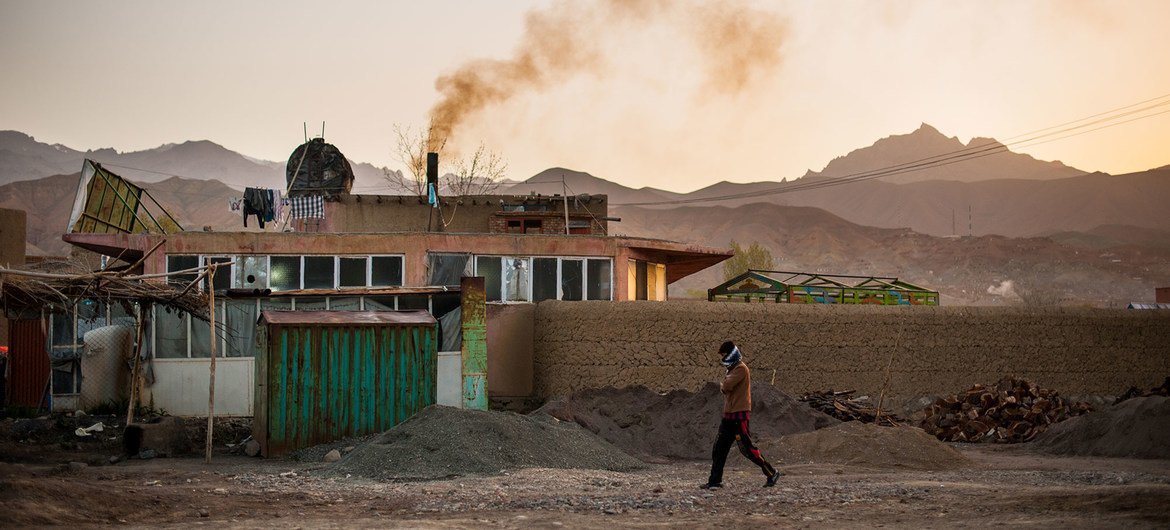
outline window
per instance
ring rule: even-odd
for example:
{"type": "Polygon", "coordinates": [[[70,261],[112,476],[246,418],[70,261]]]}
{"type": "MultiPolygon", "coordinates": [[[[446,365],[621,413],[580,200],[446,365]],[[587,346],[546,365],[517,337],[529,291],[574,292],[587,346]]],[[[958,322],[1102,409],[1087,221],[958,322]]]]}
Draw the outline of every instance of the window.
{"type": "Polygon", "coordinates": [[[527,258],[503,257],[504,289],[504,299],[507,301],[529,301],[529,261],[527,258]]]}
{"type": "Polygon", "coordinates": [[[280,291],[295,290],[300,288],[301,274],[301,260],[299,256],[272,256],[270,259],[270,264],[269,287],[274,291],[280,291]]]}
{"type": "MultiPolygon", "coordinates": [[[[231,287],[233,276],[232,271],[233,265],[219,265],[212,279],[214,284],[213,287],[217,293],[224,291],[231,287]]],[[[205,257],[203,260],[203,266],[207,266],[213,263],[218,264],[226,264],[234,261],[229,257],[205,257]]],[[[206,291],[208,283],[207,277],[205,277],[202,285],[206,291]]]]}
{"type": "Polygon", "coordinates": [[[160,306],[156,306],[154,322],[155,332],[155,358],[188,358],[188,330],[187,315],[178,311],[160,306]]]}
{"type": "Polygon", "coordinates": [[[612,261],[607,258],[512,257],[478,256],[476,260],[476,275],[484,277],[487,301],[539,301],[552,299],[569,300],[612,300],[612,261]]]}
{"type": "Polygon", "coordinates": [[[500,257],[481,256],[476,259],[476,274],[485,278],[486,301],[501,301],[502,287],[501,261],[500,257]]]}
{"type": "Polygon", "coordinates": [[[339,257],[339,287],[364,287],[368,285],[368,258],[364,257],[339,257]]]}
{"type": "Polygon", "coordinates": [[[403,258],[400,256],[373,256],[371,259],[371,286],[401,286],[403,283],[403,258]]]}
{"type": "Polygon", "coordinates": [[[558,258],[533,258],[532,281],[532,301],[537,302],[545,300],[553,300],[558,299],[558,258]]]}
{"type": "Polygon", "coordinates": [[[511,219],[507,221],[507,232],[510,233],[533,234],[538,234],[542,232],[542,219],[511,219]]]}
{"type": "Polygon", "coordinates": [[[428,276],[427,285],[440,286],[460,286],[461,278],[466,275],[471,275],[470,264],[470,254],[428,253],[428,276]]]}
{"type": "MultiPolygon", "coordinates": [[[[173,272],[197,268],[200,263],[199,256],[185,256],[179,255],[177,256],[167,255],[167,272],[173,272]]],[[[167,282],[181,288],[195,280],[197,276],[196,271],[179,275],[169,276],[167,282]]]]}
{"type": "Polygon", "coordinates": [[[584,281],[583,260],[577,259],[561,259],[561,300],[574,301],[583,300],[583,289],[584,281]]]}
{"type": "Polygon", "coordinates": [[[331,289],[335,287],[334,280],[335,257],[331,256],[305,256],[303,264],[303,289],[331,289]]]}
{"type": "Polygon", "coordinates": [[[587,300],[612,300],[612,262],[608,259],[589,259],[587,263],[587,300]]]}
{"type": "Polygon", "coordinates": [[[232,288],[259,289],[267,288],[268,283],[268,256],[238,256],[233,271],[232,288]]]}

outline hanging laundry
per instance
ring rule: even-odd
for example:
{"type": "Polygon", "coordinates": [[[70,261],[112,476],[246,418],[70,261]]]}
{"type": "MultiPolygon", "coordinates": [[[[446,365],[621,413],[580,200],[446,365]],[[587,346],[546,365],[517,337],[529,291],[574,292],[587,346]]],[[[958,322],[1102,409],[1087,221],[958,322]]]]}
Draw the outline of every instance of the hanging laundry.
{"type": "Polygon", "coordinates": [[[228,199],[229,211],[232,212],[240,212],[242,209],[243,197],[231,197],[228,199]]]}
{"type": "Polygon", "coordinates": [[[317,195],[315,196],[295,196],[289,198],[290,204],[290,219],[324,218],[324,205],[323,196],[317,195]]]}
{"type": "Polygon", "coordinates": [[[287,199],[282,197],[282,190],[276,189],[272,191],[274,192],[273,203],[274,219],[279,221],[279,220],[283,219],[284,205],[287,204],[287,199]]]}
{"type": "Polygon", "coordinates": [[[266,208],[264,211],[264,221],[271,222],[275,219],[275,212],[274,191],[271,189],[265,189],[264,192],[266,204],[266,208]]]}
{"type": "Polygon", "coordinates": [[[264,228],[266,221],[272,221],[272,207],[271,190],[251,187],[245,189],[243,201],[243,212],[244,226],[247,227],[247,220],[250,215],[256,215],[259,228],[264,228]]]}

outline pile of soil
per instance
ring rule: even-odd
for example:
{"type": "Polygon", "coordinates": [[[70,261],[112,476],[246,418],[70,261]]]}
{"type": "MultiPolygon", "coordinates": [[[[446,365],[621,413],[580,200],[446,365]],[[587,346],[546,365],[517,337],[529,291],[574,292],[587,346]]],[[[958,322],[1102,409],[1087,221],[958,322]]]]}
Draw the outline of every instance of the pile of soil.
{"type": "MultiPolygon", "coordinates": [[[[628,453],[649,462],[663,462],[673,459],[709,459],[722,413],[723,398],[716,384],[710,382],[696,393],[680,390],[660,394],[643,386],[581,390],[564,398],[551,401],[532,414],[545,414],[564,421],[574,422],[605,439],[628,453]]],[[[749,426],[756,440],[774,439],[780,436],[811,431],[839,423],[836,419],[816,411],[767,383],[754,383],[752,390],[753,409],[749,426]]]]}
{"type": "Polygon", "coordinates": [[[1130,398],[1110,407],[1056,424],[1035,439],[1032,447],[1051,454],[1118,457],[1170,459],[1170,397],[1151,396],[1130,398]]]}
{"type": "Polygon", "coordinates": [[[870,423],[851,421],[813,432],[786,436],[777,441],[769,441],[761,444],[761,450],[765,456],[781,466],[807,463],[838,464],[884,469],[941,470],[963,468],[972,465],[972,461],[963,454],[920,429],[906,426],[896,427],[885,427],[870,423]]]}
{"type": "Polygon", "coordinates": [[[465,410],[432,405],[407,421],[358,446],[326,470],[326,474],[336,476],[355,476],[388,481],[428,480],[468,475],[493,475],[510,470],[530,467],[595,469],[621,471],[644,468],[644,464],[576,425],[547,418],[525,416],[508,412],[465,410]]]}

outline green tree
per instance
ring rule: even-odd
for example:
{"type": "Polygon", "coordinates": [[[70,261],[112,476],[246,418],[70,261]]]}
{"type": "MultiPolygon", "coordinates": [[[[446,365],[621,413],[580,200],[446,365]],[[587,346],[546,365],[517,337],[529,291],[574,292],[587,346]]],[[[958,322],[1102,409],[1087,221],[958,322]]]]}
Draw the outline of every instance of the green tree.
{"type": "Polygon", "coordinates": [[[745,249],[733,239],[729,244],[734,255],[723,263],[723,278],[725,282],[750,269],[763,270],[770,270],[774,268],[773,258],[769,250],[755,242],[745,249]]]}

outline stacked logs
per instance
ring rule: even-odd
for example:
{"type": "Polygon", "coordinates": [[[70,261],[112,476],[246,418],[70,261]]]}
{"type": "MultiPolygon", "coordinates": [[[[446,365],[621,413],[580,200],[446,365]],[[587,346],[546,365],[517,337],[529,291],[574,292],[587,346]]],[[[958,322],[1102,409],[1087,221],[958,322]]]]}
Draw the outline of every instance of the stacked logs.
{"type": "Polygon", "coordinates": [[[1056,391],[1042,388],[1024,379],[1005,378],[989,388],[979,384],[961,394],[939,399],[924,411],[926,415],[919,426],[942,441],[965,442],[1021,443],[1029,441],[1055,423],[1071,417],[1092,411],[1091,406],[1083,402],[1071,403],[1060,397],[1056,391]]]}
{"type": "Polygon", "coordinates": [[[880,409],[871,404],[868,396],[852,397],[854,390],[836,392],[832,390],[822,392],[811,392],[802,395],[799,400],[807,403],[814,409],[843,421],[859,421],[865,423],[876,423],[886,426],[895,426],[904,421],[886,409],[880,409]]]}

